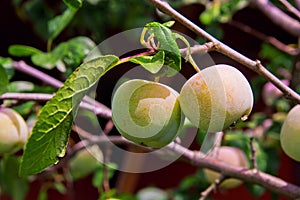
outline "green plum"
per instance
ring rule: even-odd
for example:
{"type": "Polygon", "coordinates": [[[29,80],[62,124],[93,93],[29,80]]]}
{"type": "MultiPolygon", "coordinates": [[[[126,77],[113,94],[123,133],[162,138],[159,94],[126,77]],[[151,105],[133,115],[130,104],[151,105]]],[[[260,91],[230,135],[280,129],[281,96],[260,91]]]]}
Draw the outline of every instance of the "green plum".
{"type": "Polygon", "coordinates": [[[241,119],[246,120],[251,111],[253,106],[253,92],[245,76],[237,69],[231,66],[223,64],[218,64],[204,69],[190,78],[184,85],[181,90],[179,98],[181,108],[186,117],[196,126],[202,130],[210,132],[219,132],[229,127],[229,126],[241,119]]]}
{"type": "Polygon", "coordinates": [[[291,109],[288,114],[282,126],[280,136],[280,142],[283,150],[288,156],[297,161],[300,161],[300,105],[297,105],[291,109]]]}
{"type": "Polygon", "coordinates": [[[160,148],[168,144],[175,139],[180,132],[184,117],[181,111],[178,99],[179,94],[171,88],[165,85],[160,83],[137,79],[133,79],[122,84],[116,91],[113,97],[112,104],[112,118],[116,127],[122,136],[135,143],[155,148],[160,148]]]}

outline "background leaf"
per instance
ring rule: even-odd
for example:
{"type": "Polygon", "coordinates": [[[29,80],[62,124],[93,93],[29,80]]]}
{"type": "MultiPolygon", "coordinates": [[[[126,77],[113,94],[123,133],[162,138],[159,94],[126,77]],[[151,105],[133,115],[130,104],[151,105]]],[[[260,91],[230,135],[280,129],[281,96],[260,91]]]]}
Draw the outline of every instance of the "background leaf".
{"type": "Polygon", "coordinates": [[[1,176],[4,193],[9,194],[13,199],[14,200],[24,200],[28,191],[29,187],[27,180],[18,176],[18,170],[20,161],[19,157],[11,156],[5,156],[3,159],[1,165],[2,163],[0,171],[2,170],[2,174],[0,173],[1,176]]]}
{"type": "Polygon", "coordinates": [[[7,91],[7,86],[9,82],[7,73],[6,72],[6,71],[2,65],[0,63],[0,95],[1,95],[7,91]]]}
{"type": "Polygon", "coordinates": [[[6,58],[0,57],[0,66],[2,66],[6,71],[6,73],[8,77],[8,79],[11,79],[14,74],[13,62],[11,58],[6,58]]]}
{"type": "Polygon", "coordinates": [[[31,57],[33,63],[38,66],[42,67],[46,69],[53,69],[57,64],[63,56],[65,54],[67,47],[66,43],[61,43],[60,45],[56,47],[53,51],[46,53],[43,52],[38,54],[33,55],[32,58],[31,57]]]}
{"type": "Polygon", "coordinates": [[[66,9],[63,14],[57,16],[48,22],[48,28],[49,36],[49,40],[54,40],[65,28],[71,21],[73,18],[77,10],[71,9],[66,9]]]}
{"type": "Polygon", "coordinates": [[[68,70],[72,71],[77,67],[78,67],[81,62],[96,45],[92,40],[87,37],[80,36],[71,39],[66,42],[60,43],[53,51],[45,53],[43,52],[32,56],[32,61],[35,65],[48,69],[52,69],[58,65],[59,63],[63,65],[67,68],[71,68],[68,70]]]}
{"type": "Polygon", "coordinates": [[[89,88],[93,86],[103,74],[118,62],[118,57],[111,55],[103,56],[89,61],[81,65],[66,81],[63,87],[58,90],[56,94],[41,110],[39,114],[38,119],[32,131],[32,134],[25,146],[24,153],[22,157],[20,169],[20,175],[23,176],[35,174],[52,165],[58,162],[58,158],[64,156],[66,146],[73,121],[73,117],[76,113],[80,102],[89,88]]]}
{"type": "Polygon", "coordinates": [[[68,6],[68,8],[77,10],[78,9],[82,6],[82,1],[80,0],[63,0],[64,3],[66,3],[64,4],[68,6]]]}
{"type": "Polygon", "coordinates": [[[9,54],[12,54],[10,55],[21,57],[32,56],[32,55],[40,53],[41,51],[33,47],[24,45],[11,45],[8,50],[9,54]]]}

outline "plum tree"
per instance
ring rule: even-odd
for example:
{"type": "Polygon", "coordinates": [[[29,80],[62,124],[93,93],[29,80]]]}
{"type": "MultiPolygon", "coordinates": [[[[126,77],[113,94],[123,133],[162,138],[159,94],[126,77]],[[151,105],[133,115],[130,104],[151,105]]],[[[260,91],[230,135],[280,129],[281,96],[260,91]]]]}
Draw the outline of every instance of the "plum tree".
{"type": "Polygon", "coordinates": [[[16,152],[21,149],[27,140],[30,134],[26,123],[20,114],[13,110],[14,109],[6,108],[0,108],[0,122],[1,126],[0,133],[0,154],[7,154],[5,153],[11,154],[16,152]]]}
{"type": "Polygon", "coordinates": [[[280,140],[283,151],[290,157],[297,161],[300,161],[300,147],[299,149],[300,143],[300,105],[297,105],[291,109],[288,114],[282,126],[280,136],[280,140]]]}
{"type": "Polygon", "coordinates": [[[179,134],[184,118],[181,111],[178,99],[179,94],[174,90],[166,85],[155,82],[137,79],[124,82],[116,91],[113,97],[112,104],[112,118],[116,127],[123,136],[129,140],[134,142],[140,144],[155,148],[160,148],[170,143],[179,134]]]}
{"type": "Polygon", "coordinates": [[[221,131],[240,119],[246,119],[252,110],[253,102],[253,95],[252,90],[247,80],[241,72],[235,68],[231,66],[223,64],[219,64],[204,69],[190,78],[184,85],[181,90],[179,98],[181,109],[188,119],[197,127],[205,131],[216,132],[221,131]]]}
{"type": "MultiPolygon", "coordinates": [[[[247,158],[244,152],[239,149],[235,147],[226,146],[222,146],[218,149],[217,158],[218,159],[232,165],[248,168],[249,167],[249,163],[247,158]]],[[[229,178],[220,184],[220,187],[223,188],[227,189],[234,188],[242,184],[242,181],[237,179],[231,178],[229,178]]],[[[212,183],[215,180],[220,177],[220,173],[218,173],[208,169],[204,169],[204,172],[206,177],[208,181],[212,183]]]]}

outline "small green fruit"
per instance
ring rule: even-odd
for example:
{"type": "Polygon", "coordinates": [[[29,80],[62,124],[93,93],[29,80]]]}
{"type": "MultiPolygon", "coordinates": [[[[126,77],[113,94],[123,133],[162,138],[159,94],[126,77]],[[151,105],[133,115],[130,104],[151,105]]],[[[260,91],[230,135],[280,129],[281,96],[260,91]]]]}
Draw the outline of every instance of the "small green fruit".
{"type": "Polygon", "coordinates": [[[280,135],[280,139],[281,145],[283,150],[288,156],[297,161],[300,161],[300,105],[297,105],[291,109],[288,114],[282,126],[280,135]]]}
{"type": "Polygon", "coordinates": [[[204,69],[190,78],[184,85],[181,90],[179,99],[181,108],[186,117],[196,126],[204,131],[215,132],[221,131],[240,119],[245,120],[251,111],[253,104],[253,94],[250,86],[247,80],[242,73],[235,68],[229,65],[219,64],[204,69]]]}
{"type": "Polygon", "coordinates": [[[116,91],[113,97],[112,106],[112,118],[116,127],[123,136],[129,140],[134,142],[140,144],[155,148],[160,148],[168,144],[175,139],[175,138],[179,133],[184,118],[182,114],[178,100],[179,94],[171,88],[163,84],[137,79],[124,82],[116,91]]]}
{"type": "MultiPolygon", "coordinates": [[[[244,152],[237,148],[233,147],[225,146],[221,146],[218,151],[217,158],[218,159],[229,164],[242,167],[247,168],[249,167],[249,163],[247,158],[244,152]]],[[[234,188],[244,183],[240,180],[232,178],[229,178],[220,184],[220,187],[226,189],[234,188]]],[[[208,181],[212,183],[215,180],[220,177],[220,173],[208,169],[204,169],[204,172],[206,177],[208,181]]]]}
{"type": "Polygon", "coordinates": [[[22,148],[26,142],[30,134],[28,130],[28,128],[25,121],[24,120],[21,115],[12,109],[8,108],[0,108],[0,140],[0,154],[4,154],[7,153],[11,154],[16,152],[22,148]]]}
{"type": "Polygon", "coordinates": [[[70,168],[70,173],[74,180],[82,178],[90,174],[100,166],[102,165],[103,160],[103,156],[102,152],[98,146],[94,144],[94,146],[89,147],[78,152],[74,157],[70,159],[70,164],[69,162],[70,168]]]}

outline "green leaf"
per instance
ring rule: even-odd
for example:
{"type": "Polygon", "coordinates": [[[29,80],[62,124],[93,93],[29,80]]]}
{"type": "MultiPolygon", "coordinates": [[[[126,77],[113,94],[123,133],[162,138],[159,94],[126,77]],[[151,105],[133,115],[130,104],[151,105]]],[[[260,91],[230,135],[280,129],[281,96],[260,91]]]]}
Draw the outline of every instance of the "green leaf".
{"type": "Polygon", "coordinates": [[[8,79],[11,79],[14,74],[13,62],[11,58],[6,58],[0,57],[0,66],[1,66],[5,69],[8,76],[8,79]]]}
{"type": "Polygon", "coordinates": [[[181,71],[181,57],[178,45],[177,45],[175,36],[170,29],[166,26],[157,22],[153,22],[146,24],[146,26],[145,26],[148,30],[149,35],[153,34],[154,38],[158,41],[158,46],[159,44],[158,50],[163,51],[165,52],[165,56],[164,65],[166,65],[171,68],[174,69],[169,71],[167,74],[169,76],[174,76],[174,70],[181,71]]]}
{"type": "Polygon", "coordinates": [[[15,200],[24,200],[28,191],[29,187],[27,180],[18,176],[18,170],[20,161],[19,157],[11,156],[5,156],[3,159],[2,167],[3,167],[3,177],[2,176],[3,180],[4,188],[3,186],[4,192],[4,193],[8,194],[15,200]]]}
{"type": "Polygon", "coordinates": [[[68,8],[76,10],[80,8],[82,5],[82,1],[80,0],[63,0],[64,3],[66,3],[64,4],[68,6],[68,8]]]}
{"type": "Polygon", "coordinates": [[[103,166],[99,167],[99,168],[95,170],[95,172],[93,176],[92,183],[95,188],[97,188],[101,187],[101,186],[103,183],[104,176],[103,175],[103,166]]]}
{"type": "MultiPolygon", "coordinates": [[[[101,187],[102,183],[103,185],[103,180],[104,176],[103,173],[103,169],[104,165],[101,166],[99,167],[95,170],[95,172],[93,176],[92,182],[93,186],[97,188],[101,187]]],[[[109,179],[112,178],[115,172],[115,170],[117,167],[118,166],[114,163],[107,163],[109,164],[105,164],[108,169],[108,177],[109,179]]]]}
{"type": "Polygon", "coordinates": [[[74,16],[77,11],[78,10],[70,9],[66,9],[63,14],[57,16],[48,22],[48,28],[49,36],[49,40],[53,40],[64,30],[66,26],[70,23],[74,16]]]}
{"type": "Polygon", "coordinates": [[[60,45],[55,48],[52,52],[44,53],[44,52],[37,54],[33,55],[31,58],[33,63],[38,66],[42,67],[46,69],[53,69],[57,64],[65,53],[66,49],[67,51],[67,47],[66,43],[61,43],[60,45]]]}
{"type": "Polygon", "coordinates": [[[5,94],[3,93],[7,92],[7,86],[9,82],[7,73],[6,72],[6,71],[2,65],[0,63],[0,95],[5,94]]]}
{"type": "Polygon", "coordinates": [[[251,194],[255,197],[258,198],[265,192],[265,188],[262,187],[262,186],[254,184],[248,184],[247,182],[246,187],[251,194]]]}
{"type": "Polygon", "coordinates": [[[158,72],[163,66],[164,62],[164,55],[165,55],[164,51],[159,51],[153,56],[143,56],[135,58],[130,59],[130,61],[134,63],[139,64],[143,67],[150,72],[154,74],[158,72]]]}
{"type": "Polygon", "coordinates": [[[58,65],[59,64],[67,65],[67,67],[72,67],[70,68],[75,69],[82,61],[87,55],[96,45],[92,40],[86,37],[77,37],[71,39],[66,42],[60,43],[53,51],[45,53],[43,52],[32,56],[32,61],[35,65],[48,69],[52,69],[58,65]]]}
{"type": "Polygon", "coordinates": [[[41,187],[43,188],[39,191],[38,198],[36,199],[41,200],[47,200],[48,199],[47,194],[47,189],[46,191],[45,187],[41,187]]]}
{"type": "Polygon", "coordinates": [[[31,136],[25,146],[24,153],[22,157],[21,164],[19,172],[21,176],[31,175],[40,172],[47,167],[52,165],[58,162],[58,158],[64,156],[65,151],[72,124],[73,124],[73,117],[76,113],[80,102],[86,93],[98,80],[104,74],[112,67],[116,65],[118,61],[118,57],[112,55],[102,56],[84,63],[68,77],[63,87],[58,90],[56,94],[41,110],[38,116],[38,120],[33,128],[31,136]]]}
{"type": "Polygon", "coordinates": [[[67,46],[67,48],[64,53],[65,53],[62,58],[62,60],[66,65],[68,67],[72,67],[70,68],[74,69],[79,66],[79,65],[82,61],[90,52],[92,50],[96,47],[96,45],[91,39],[87,37],[80,36],[71,39],[66,42],[67,46]]]}
{"type": "Polygon", "coordinates": [[[271,45],[266,43],[263,43],[259,54],[261,58],[270,60],[267,66],[267,67],[272,73],[276,74],[280,68],[284,68],[287,70],[291,70],[293,65],[293,58],[292,56],[285,53],[284,53],[271,45]]]}
{"type": "Polygon", "coordinates": [[[167,27],[170,28],[175,24],[175,21],[169,21],[162,24],[163,25],[167,27]]]}
{"type": "Polygon", "coordinates": [[[32,55],[40,53],[41,51],[33,47],[24,45],[11,45],[8,50],[9,54],[11,54],[13,56],[23,57],[32,56],[32,55]]]}
{"type": "Polygon", "coordinates": [[[64,184],[63,184],[59,182],[54,182],[54,184],[53,185],[56,190],[61,194],[66,194],[67,190],[64,184]]]}

